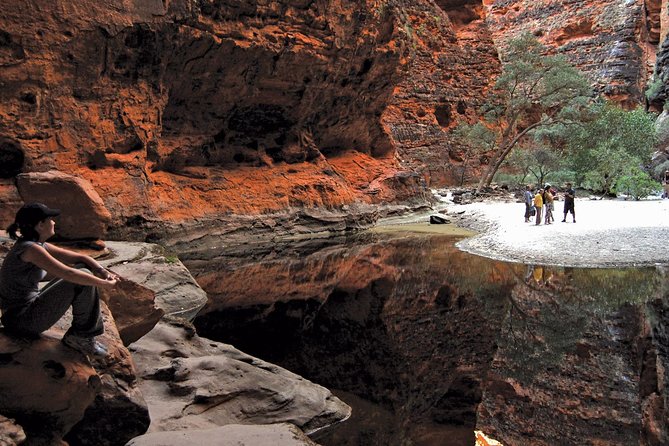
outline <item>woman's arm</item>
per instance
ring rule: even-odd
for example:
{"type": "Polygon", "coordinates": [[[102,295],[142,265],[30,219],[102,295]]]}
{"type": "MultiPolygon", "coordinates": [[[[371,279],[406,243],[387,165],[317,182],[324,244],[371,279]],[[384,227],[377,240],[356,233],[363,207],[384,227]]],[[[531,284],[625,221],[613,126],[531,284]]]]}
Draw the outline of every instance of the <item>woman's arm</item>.
{"type": "MultiPolygon", "coordinates": [[[[69,282],[81,285],[97,286],[105,288],[111,288],[115,286],[117,282],[116,277],[110,277],[107,279],[103,279],[79,270],[67,266],[52,255],[43,247],[33,243],[31,246],[27,247],[21,256],[22,260],[32,263],[46,271],[49,275],[60,278],[69,282]]],[[[92,262],[83,261],[88,266],[95,265],[100,266],[91,258],[86,256],[80,256],[91,260],[92,262]]],[[[80,255],[71,252],[72,256],[65,255],[67,259],[73,259],[80,255]]],[[[55,248],[59,250],[66,251],[61,248],[55,248]]],[[[50,251],[55,247],[50,246],[50,251]]]]}
{"type": "Polygon", "coordinates": [[[102,267],[96,260],[88,256],[49,244],[46,247],[47,252],[61,262],[67,265],[75,265],[81,263],[87,266],[89,270],[95,274],[95,275],[104,279],[113,278],[118,279],[118,276],[102,267]]]}

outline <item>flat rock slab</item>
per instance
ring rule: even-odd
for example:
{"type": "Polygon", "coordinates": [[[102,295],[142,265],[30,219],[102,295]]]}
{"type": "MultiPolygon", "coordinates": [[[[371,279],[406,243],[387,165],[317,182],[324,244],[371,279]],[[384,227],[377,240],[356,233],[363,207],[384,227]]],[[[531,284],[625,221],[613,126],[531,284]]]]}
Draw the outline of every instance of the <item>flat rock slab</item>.
{"type": "Polygon", "coordinates": [[[149,432],[212,428],[230,424],[262,424],[291,423],[309,434],[350,417],[351,409],[326,389],[282,368],[246,354],[229,345],[198,337],[193,328],[185,324],[161,321],[152,331],[130,347],[141,379],[140,387],[149,407],[152,422],[149,432]]]}
{"type": "Polygon", "coordinates": [[[105,242],[111,254],[106,258],[98,260],[101,264],[122,276],[151,290],[155,293],[155,305],[168,315],[188,320],[192,319],[207,301],[207,295],[199,286],[185,267],[176,257],[167,256],[161,246],[147,243],[131,242],[105,242]]]}
{"type": "Polygon", "coordinates": [[[143,435],[128,442],[126,446],[181,446],[204,445],[231,446],[312,446],[316,445],[301,431],[291,424],[282,423],[270,425],[228,425],[212,429],[181,431],[158,432],[143,435]]]}

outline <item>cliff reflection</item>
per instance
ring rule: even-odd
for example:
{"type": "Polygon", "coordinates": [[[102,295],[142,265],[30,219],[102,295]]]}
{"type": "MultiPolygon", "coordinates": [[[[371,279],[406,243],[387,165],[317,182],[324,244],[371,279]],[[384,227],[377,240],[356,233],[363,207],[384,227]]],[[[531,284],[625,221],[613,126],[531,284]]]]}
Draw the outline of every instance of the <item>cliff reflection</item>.
{"type": "Polygon", "coordinates": [[[265,248],[260,251],[199,256],[208,258],[186,262],[211,299],[195,323],[200,335],[232,344],[245,351],[285,367],[331,389],[354,408],[354,416],[341,426],[323,434],[316,440],[323,445],[367,444],[372,445],[412,444],[416,445],[473,444],[473,428],[484,430],[506,444],[555,444],[556,434],[569,438],[631,438],[639,433],[639,406],[622,403],[638,396],[638,376],[631,339],[638,331],[637,305],[657,294],[659,283],[654,269],[614,270],[582,270],[538,267],[500,263],[463,253],[454,247],[455,238],[430,235],[394,236],[376,234],[319,245],[265,248]],[[586,429],[600,410],[607,414],[595,436],[586,429]],[[599,397],[613,382],[620,395],[610,398],[599,397]],[[547,414],[551,410],[561,414],[558,418],[547,414]]]}

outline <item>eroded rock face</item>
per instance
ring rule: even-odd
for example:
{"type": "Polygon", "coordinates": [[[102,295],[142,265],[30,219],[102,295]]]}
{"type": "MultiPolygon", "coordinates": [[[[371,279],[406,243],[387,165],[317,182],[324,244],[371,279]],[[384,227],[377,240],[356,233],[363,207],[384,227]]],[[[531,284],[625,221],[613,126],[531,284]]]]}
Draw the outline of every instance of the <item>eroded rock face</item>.
{"type": "Polygon", "coordinates": [[[245,354],[228,345],[198,337],[192,328],[180,324],[160,322],[149,334],[131,346],[142,382],[141,389],[149,404],[152,416],[151,432],[207,428],[238,423],[252,424],[291,423],[308,433],[345,419],[350,415],[350,408],[325,389],[281,368],[245,354]]]}
{"type": "Polygon", "coordinates": [[[382,181],[404,171],[393,157],[395,146],[381,119],[400,74],[397,68],[405,63],[400,52],[405,36],[399,33],[395,8],[382,13],[375,2],[319,2],[283,1],[251,3],[209,1],[194,3],[183,0],[134,4],[116,1],[80,3],[75,7],[66,2],[34,0],[15,7],[3,6],[0,24],[0,72],[6,83],[0,89],[0,156],[4,160],[1,178],[13,178],[15,174],[56,169],[90,181],[113,216],[113,226],[139,226],[146,222],[173,224],[213,215],[270,212],[293,207],[340,207],[350,202],[381,202],[399,188],[400,199],[422,197],[424,185],[417,177],[407,190],[405,182],[382,181]],[[350,184],[371,174],[364,165],[369,157],[380,168],[368,181],[380,180],[375,194],[350,184]],[[347,152],[361,161],[349,175],[338,172],[336,160],[347,152]]]}
{"type": "Polygon", "coordinates": [[[100,378],[92,367],[81,359],[81,355],[60,343],[60,336],[44,336],[36,341],[15,339],[0,333],[0,348],[3,360],[0,366],[0,413],[14,419],[23,429],[27,438],[37,444],[57,444],[70,429],[83,418],[85,410],[93,401],[101,386],[100,378]]]}
{"type": "Polygon", "coordinates": [[[486,0],[485,5],[489,29],[499,47],[504,41],[522,32],[531,32],[543,42],[565,56],[568,61],[588,76],[597,90],[614,101],[630,107],[643,103],[643,93],[652,68],[658,38],[655,31],[651,32],[653,21],[660,17],[651,10],[646,11],[645,2],[618,0],[614,2],[591,0],[581,0],[573,2],[551,1],[546,2],[486,0]]]}

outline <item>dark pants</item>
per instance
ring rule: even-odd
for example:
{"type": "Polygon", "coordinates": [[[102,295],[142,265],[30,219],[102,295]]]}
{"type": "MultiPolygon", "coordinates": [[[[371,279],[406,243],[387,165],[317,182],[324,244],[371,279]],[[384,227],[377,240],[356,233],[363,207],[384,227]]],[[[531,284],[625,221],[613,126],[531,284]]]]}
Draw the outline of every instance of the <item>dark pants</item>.
{"type": "Polygon", "coordinates": [[[27,306],[19,309],[8,310],[2,317],[3,324],[7,330],[24,335],[37,335],[53,326],[65,313],[71,306],[73,317],[72,324],[67,333],[84,337],[92,337],[103,333],[104,329],[100,311],[99,295],[95,287],[74,284],[60,279],[56,279],[49,282],[40,292],[37,298],[27,306]]]}
{"type": "Polygon", "coordinates": [[[525,219],[528,221],[531,215],[530,214],[531,204],[529,203],[525,203],[525,219]]]}

